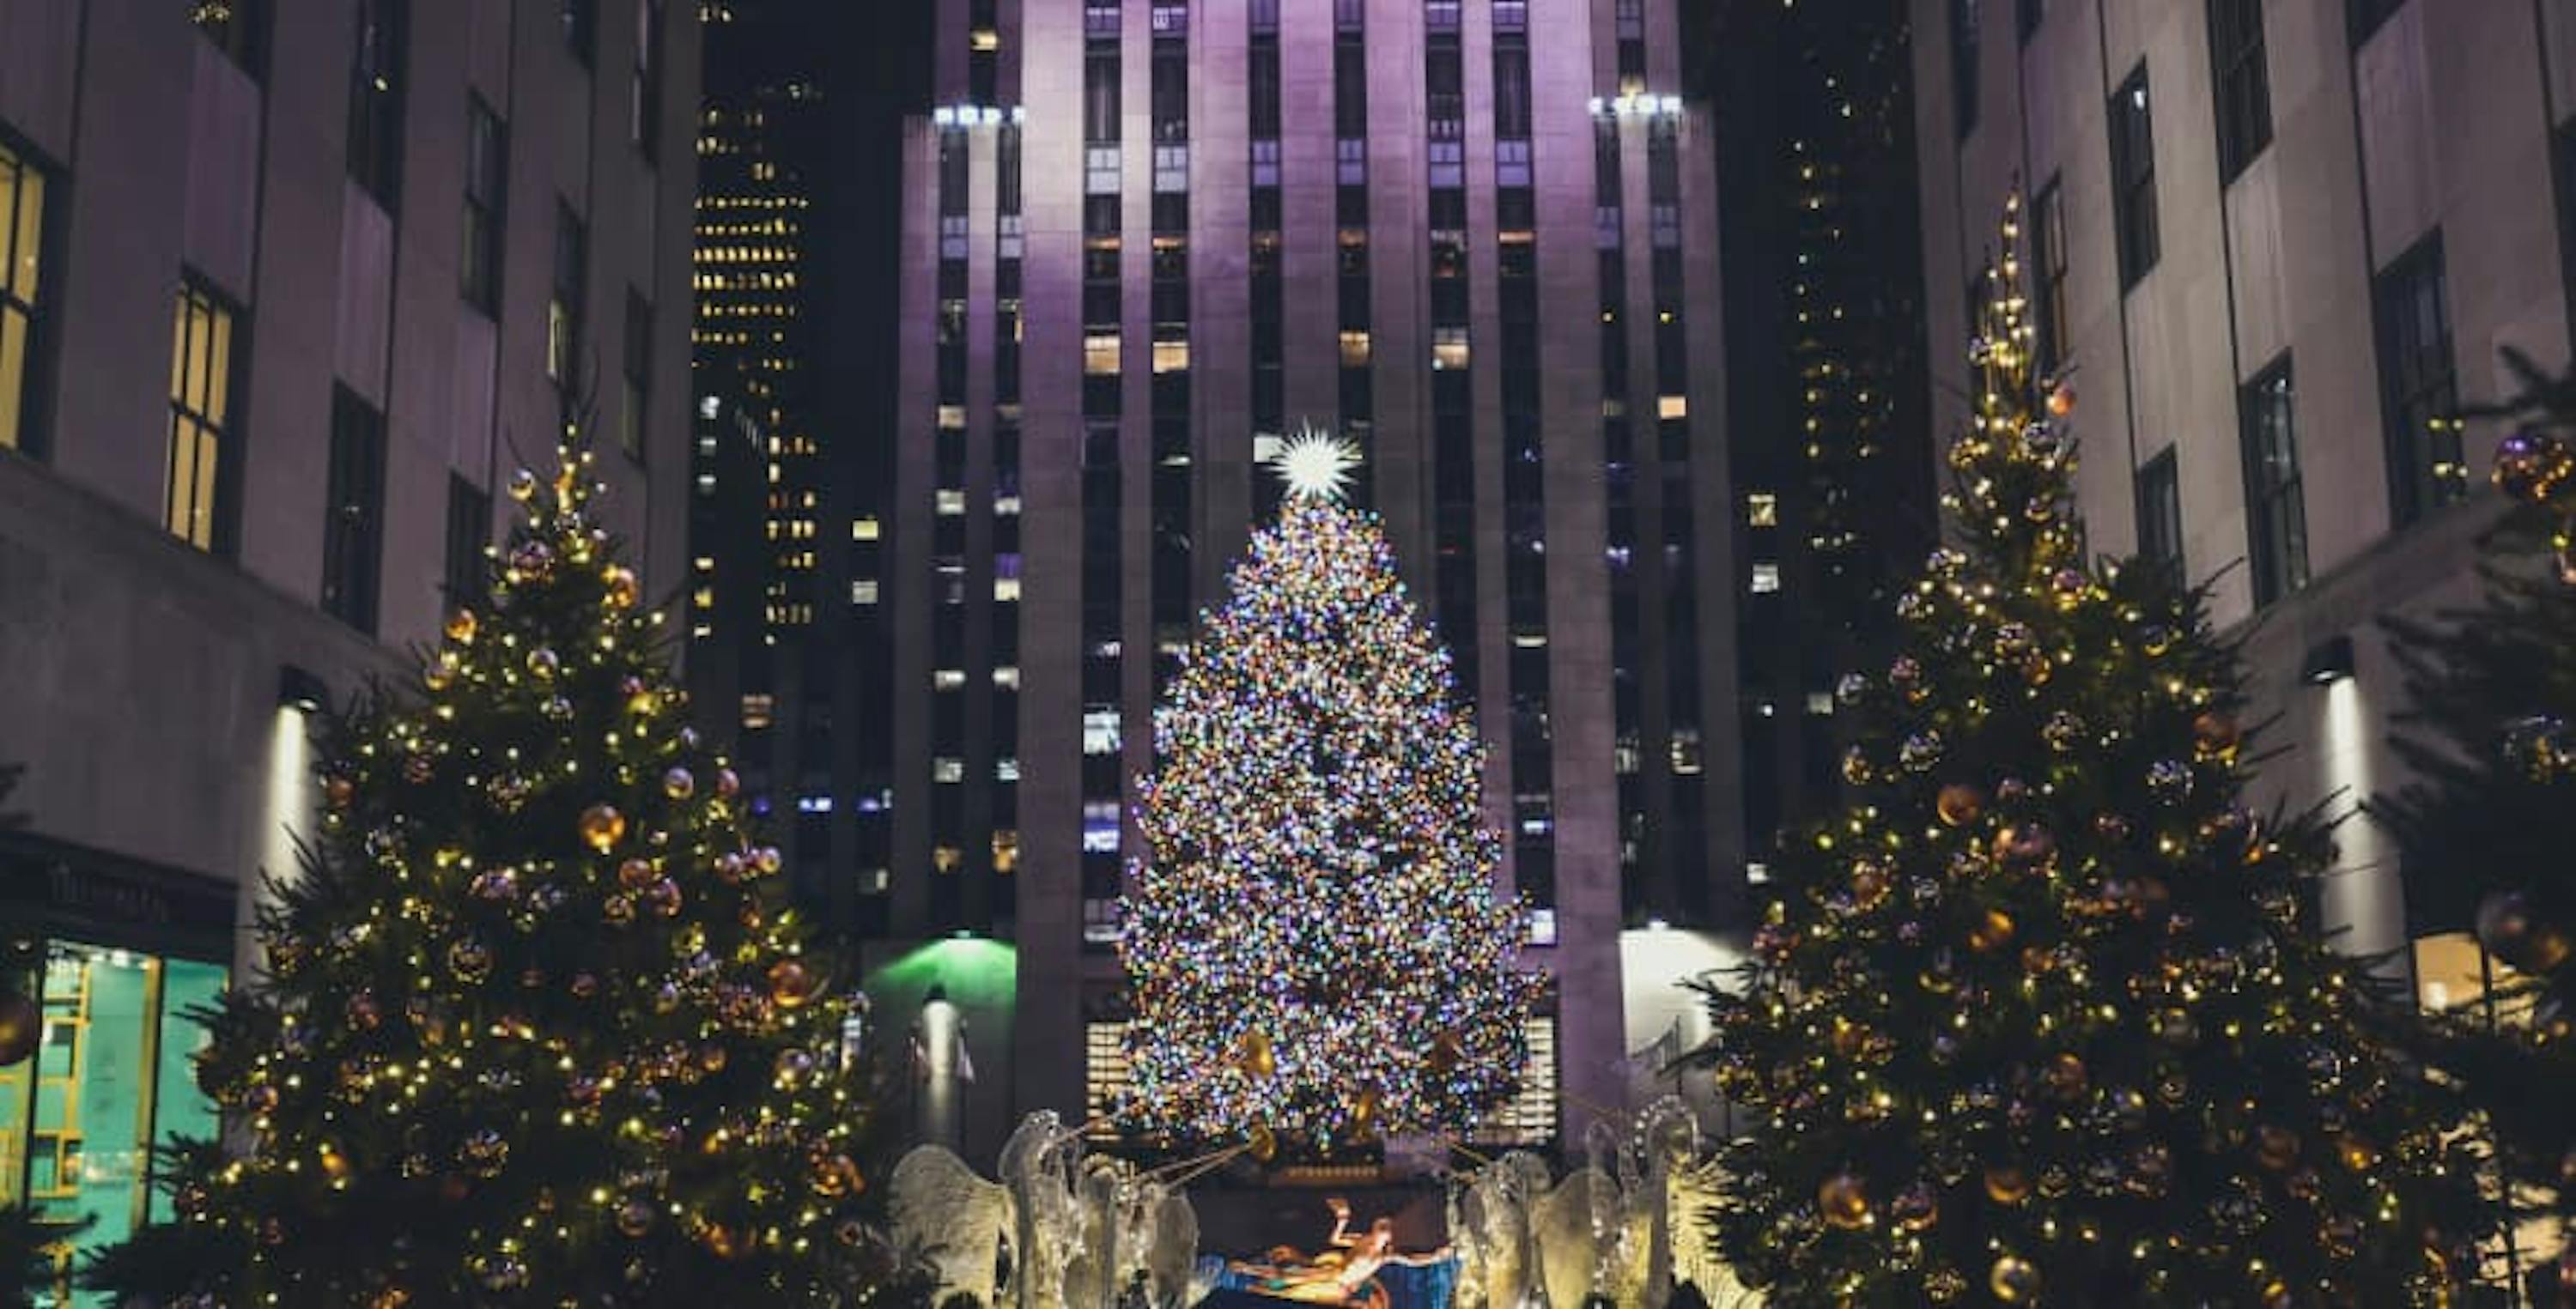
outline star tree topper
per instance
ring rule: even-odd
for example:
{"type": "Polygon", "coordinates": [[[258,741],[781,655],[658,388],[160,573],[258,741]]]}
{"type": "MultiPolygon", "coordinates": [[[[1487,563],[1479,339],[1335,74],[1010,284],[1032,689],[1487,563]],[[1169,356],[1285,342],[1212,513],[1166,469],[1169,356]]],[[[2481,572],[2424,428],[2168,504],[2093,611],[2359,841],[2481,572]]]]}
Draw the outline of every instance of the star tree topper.
{"type": "Polygon", "coordinates": [[[1363,458],[1357,443],[1308,423],[1286,440],[1268,460],[1292,498],[1343,502],[1363,458]]]}

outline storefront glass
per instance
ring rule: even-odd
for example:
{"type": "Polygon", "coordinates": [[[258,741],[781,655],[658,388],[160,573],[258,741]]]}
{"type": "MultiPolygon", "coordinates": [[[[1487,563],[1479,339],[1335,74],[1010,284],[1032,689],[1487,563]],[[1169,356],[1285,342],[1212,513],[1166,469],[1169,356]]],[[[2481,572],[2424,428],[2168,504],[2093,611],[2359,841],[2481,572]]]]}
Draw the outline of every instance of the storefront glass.
{"type": "MultiPolygon", "coordinates": [[[[76,1240],[84,1251],[124,1240],[148,1216],[167,1217],[167,1200],[152,1195],[150,1143],[214,1135],[218,1123],[212,1105],[195,1086],[190,1057],[205,1040],[201,1029],[184,1015],[220,995],[227,975],[221,966],[57,939],[44,945],[39,994],[44,1027],[35,1057],[0,1074],[0,1199],[24,1198],[41,1220],[70,1226],[89,1221],[76,1240]]],[[[67,1300],[39,1298],[39,1307],[105,1305],[105,1297],[82,1295],[67,1300]]]]}

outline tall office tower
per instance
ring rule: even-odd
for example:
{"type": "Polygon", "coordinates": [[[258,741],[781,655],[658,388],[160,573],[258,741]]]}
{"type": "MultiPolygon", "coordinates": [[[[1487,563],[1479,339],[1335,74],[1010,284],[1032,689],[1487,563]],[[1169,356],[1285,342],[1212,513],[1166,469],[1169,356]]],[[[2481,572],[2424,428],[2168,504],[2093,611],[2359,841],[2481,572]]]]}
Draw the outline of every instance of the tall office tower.
{"type": "Polygon", "coordinates": [[[706,35],[706,75],[697,146],[703,176],[697,211],[695,377],[702,420],[692,482],[698,532],[690,601],[694,686],[725,703],[702,706],[707,719],[734,729],[753,809],[781,839],[800,898],[834,928],[868,930],[861,890],[888,877],[885,634],[877,621],[893,395],[892,304],[867,288],[891,284],[892,272],[860,264],[873,251],[892,261],[900,76],[883,20],[804,0],[700,0],[706,35]],[[758,547],[745,552],[738,532],[743,515],[755,517],[758,547]],[[735,458],[747,430],[759,453],[748,464],[735,458]]]}
{"type": "MultiPolygon", "coordinates": [[[[2120,4],[1913,0],[1926,262],[1935,344],[1961,336],[2003,195],[2018,179],[2028,192],[2029,270],[2044,365],[2072,380],[2083,463],[2079,488],[2093,543],[2210,580],[2216,622],[2246,639],[2261,721],[2277,713],[2262,781],[2293,803],[2355,800],[2403,781],[2384,737],[2402,694],[2375,617],[2396,607],[2420,614],[2467,595],[2474,540],[2493,514],[2487,458],[2498,433],[2458,415],[2512,390],[2497,351],[2514,345],[2555,367],[2568,359],[2576,227],[2576,13],[2561,5],[2459,5],[2430,0],[2143,0],[2120,4]]],[[[2352,952],[2405,951],[2412,935],[2391,844],[2368,821],[2339,829],[2340,862],[2320,891],[2325,919],[2352,952]]],[[[2476,994],[2476,952],[2455,942],[2418,943],[2417,966],[2428,1001],[2476,994]]],[[[1952,429],[1965,411],[1962,351],[1935,349],[1934,413],[1952,429]]]]}
{"type": "Polygon", "coordinates": [[[1824,6],[1743,0],[1710,7],[1708,92],[1718,109],[1728,338],[1730,452],[1738,497],[1731,520],[1743,566],[1738,581],[1747,855],[1758,871],[1784,831],[1829,808],[1841,791],[1835,688],[1845,675],[1883,664],[1891,641],[1895,586],[1918,569],[1936,535],[1925,389],[1921,235],[1917,216],[1910,37],[1905,0],[1824,6]]]}
{"type": "Polygon", "coordinates": [[[182,1057],[198,1036],[184,1015],[238,975],[261,875],[291,876],[317,801],[308,711],[382,676],[401,685],[454,606],[479,604],[484,547],[508,529],[512,470],[551,465],[567,402],[589,406],[606,514],[656,595],[682,582],[688,210],[699,25],[682,2],[234,0],[188,4],[52,0],[0,7],[0,760],[28,768],[5,807],[26,820],[0,836],[0,990],[37,999],[47,1032],[42,1059],[0,1069],[0,1210],[25,1206],[41,1224],[95,1218],[78,1245],[114,1243],[146,1212],[156,1164],[145,1147],[221,1126],[182,1057]]]}
{"type": "Polygon", "coordinates": [[[1226,568],[1279,495],[1260,457],[1306,423],[1343,433],[1366,453],[1358,499],[1382,514],[1411,590],[1438,627],[1489,742],[1487,814],[1507,836],[1504,875],[1531,904],[1532,958],[1558,981],[1517,1133],[1557,1131],[1553,1102],[1616,1105],[1626,1094],[1620,932],[1629,923],[1731,924],[1743,903],[1727,459],[1723,427],[1714,149],[1703,107],[1683,94],[1674,0],[1598,0],[1563,14],[1516,0],[1089,0],[1085,3],[944,0],[936,7],[935,106],[909,128],[891,626],[895,636],[895,854],[887,917],[898,937],[987,931],[1016,940],[1015,1084],[1020,1105],[1075,1109],[1117,1077],[1116,899],[1136,839],[1130,781],[1151,763],[1151,711],[1201,608],[1220,602],[1226,568]]]}

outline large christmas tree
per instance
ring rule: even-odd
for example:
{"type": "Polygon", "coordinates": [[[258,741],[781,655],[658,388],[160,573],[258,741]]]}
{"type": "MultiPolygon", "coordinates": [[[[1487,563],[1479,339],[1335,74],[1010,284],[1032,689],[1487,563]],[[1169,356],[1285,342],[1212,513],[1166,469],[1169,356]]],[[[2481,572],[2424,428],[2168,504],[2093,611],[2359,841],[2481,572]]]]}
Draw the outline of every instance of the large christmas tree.
{"type": "Polygon", "coordinates": [[[1900,605],[1900,652],[1884,674],[1840,689],[1862,727],[1845,763],[1850,803],[1782,858],[1741,993],[1715,997],[1720,1090],[1749,1113],[1754,1134],[1728,1148],[1728,1196],[1714,1219],[1722,1253],[1776,1305],[1909,1306],[1929,1303],[2255,1305],[2432,1303],[2457,1276],[2476,1207],[2417,1076],[2364,1034],[2351,964],[2321,946],[2305,885],[2329,853],[2315,821],[2263,819],[2245,809],[2239,661],[2209,630],[2198,595],[2156,565],[2089,563],[2070,491],[2072,394],[2032,377],[2014,201],[1972,355],[1979,384],[1974,420],[1951,447],[1950,540],[1900,605]]]}
{"type": "Polygon", "coordinates": [[[323,739],[320,828],[299,877],[278,882],[259,926],[269,977],[223,999],[199,1079],[242,1125],[248,1150],[233,1160],[209,1145],[180,1152],[176,1221],[105,1264],[104,1275],[242,1305],[640,1305],[842,1302],[859,1289],[847,1263],[867,1236],[852,1211],[863,1182],[852,1159],[862,1106],[840,1053],[845,1006],[769,889],[779,856],[747,838],[735,776],[687,724],[654,612],[593,515],[587,453],[569,450],[552,480],[521,473],[509,489],[526,507],[480,610],[457,609],[424,664],[420,694],[386,694],[329,724],[323,739]]]}
{"type": "Polygon", "coordinates": [[[2371,807],[2399,838],[2411,926],[2420,933],[2473,927],[2494,975],[2482,1002],[2439,1017],[2429,1056],[2467,1084],[2525,1208],[2555,1216],[2563,1253],[2547,1276],[2559,1304],[2576,1298],[2576,1144],[2576,872],[2563,827],[2576,805],[2576,544],[2576,377],[2550,380],[2516,357],[2527,391],[2514,413],[2523,423],[2498,446],[2493,478],[2514,506],[2484,541],[2482,603],[2426,622],[2392,622],[2411,706],[2395,744],[2415,780],[2371,807]]]}
{"type": "Polygon", "coordinates": [[[1392,1131],[1458,1131],[1512,1091],[1526,1056],[1525,1023],[1538,983],[1514,963],[1522,934],[1517,905],[1496,895],[1497,836],[1480,823],[1481,739],[1453,697],[1449,659],[1414,613],[1375,521],[1335,500],[1347,453],[1329,438],[1307,436],[1284,455],[1292,493],[1233,574],[1231,603],[1209,616],[1156,720],[1157,770],[1138,784],[1147,855],[1134,867],[1121,948],[1134,993],[1132,1121],[1194,1140],[1246,1137],[1264,1158],[1282,1141],[1322,1151],[1392,1131]]]}

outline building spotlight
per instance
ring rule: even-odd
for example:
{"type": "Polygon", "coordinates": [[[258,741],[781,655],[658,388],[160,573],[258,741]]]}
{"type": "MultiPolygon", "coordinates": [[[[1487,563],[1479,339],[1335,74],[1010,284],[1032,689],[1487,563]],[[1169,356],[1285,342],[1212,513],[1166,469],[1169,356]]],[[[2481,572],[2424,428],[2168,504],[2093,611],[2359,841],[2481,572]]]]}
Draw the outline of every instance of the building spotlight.
{"type": "Polygon", "coordinates": [[[320,712],[327,699],[327,687],[317,675],[303,668],[289,664],[281,667],[278,701],[280,706],[306,714],[320,712]]]}
{"type": "Polygon", "coordinates": [[[2302,679],[2310,685],[2325,686],[2355,676],[2355,651],[2353,641],[2349,634],[2340,634],[2311,646],[2303,660],[2302,679]]]}

